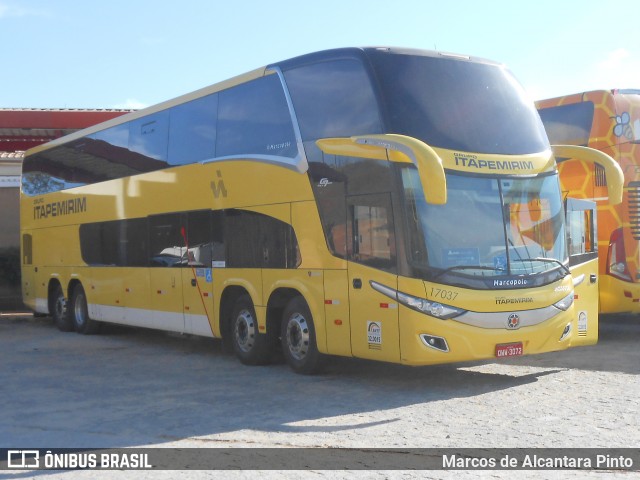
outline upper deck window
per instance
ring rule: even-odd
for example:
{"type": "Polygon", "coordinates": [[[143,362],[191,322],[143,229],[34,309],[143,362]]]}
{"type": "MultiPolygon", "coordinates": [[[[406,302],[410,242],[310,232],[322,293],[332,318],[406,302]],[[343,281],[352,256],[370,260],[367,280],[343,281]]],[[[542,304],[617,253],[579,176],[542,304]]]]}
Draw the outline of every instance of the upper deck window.
{"type": "Polygon", "coordinates": [[[570,104],[540,109],[539,113],[548,135],[549,139],[552,144],[567,144],[583,146],[588,146],[590,134],[592,128],[594,115],[594,104],[591,102],[579,102],[581,103],[570,104]]]}
{"type": "Polygon", "coordinates": [[[37,195],[162,169],[175,165],[189,164],[224,156],[245,156],[249,158],[261,156],[295,158],[298,154],[296,137],[284,90],[278,76],[272,74],[163,110],[151,113],[26,157],[23,166],[22,191],[28,195],[37,195]]]}
{"type": "Polygon", "coordinates": [[[297,145],[291,118],[282,85],[277,75],[271,75],[219,92],[216,158],[232,155],[253,154],[283,156],[293,158],[297,153],[297,145]]]}
{"type": "Polygon", "coordinates": [[[494,154],[524,154],[541,152],[549,148],[547,137],[533,103],[507,69],[500,65],[480,63],[457,59],[426,56],[372,52],[370,56],[382,93],[383,102],[382,109],[386,114],[387,133],[403,134],[417,138],[432,146],[467,152],[494,154]]]}
{"type": "Polygon", "coordinates": [[[341,137],[366,134],[383,133],[378,110],[378,106],[369,77],[360,61],[353,59],[342,59],[311,64],[287,70],[284,74],[299,124],[303,141],[315,140],[320,138],[341,137]]]}

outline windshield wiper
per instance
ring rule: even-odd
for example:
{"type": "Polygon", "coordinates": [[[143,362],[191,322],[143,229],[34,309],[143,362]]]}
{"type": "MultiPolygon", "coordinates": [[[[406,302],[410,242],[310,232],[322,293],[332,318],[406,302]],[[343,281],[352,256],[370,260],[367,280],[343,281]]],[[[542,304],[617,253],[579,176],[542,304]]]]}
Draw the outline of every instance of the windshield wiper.
{"type": "Polygon", "coordinates": [[[524,261],[533,262],[537,261],[541,262],[550,263],[555,263],[559,265],[566,273],[568,275],[572,274],[571,273],[570,269],[560,261],[556,259],[543,257],[537,257],[535,258],[520,258],[519,261],[526,262],[524,261]]]}
{"type": "Polygon", "coordinates": [[[442,270],[437,273],[433,278],[434,281],[441,276],[452,271],[457,270],[487,270],[495,272],[496,271],[505,271],[505,269],[498,269],[494,267],[485,266],[477,265],[457,265],[442,270]]]}

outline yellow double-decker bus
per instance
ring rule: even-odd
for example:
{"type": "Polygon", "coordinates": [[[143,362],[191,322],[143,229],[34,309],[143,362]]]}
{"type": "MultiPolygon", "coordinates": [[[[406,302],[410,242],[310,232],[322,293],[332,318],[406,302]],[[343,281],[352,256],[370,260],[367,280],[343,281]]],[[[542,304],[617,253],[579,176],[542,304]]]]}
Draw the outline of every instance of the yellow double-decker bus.
{"type": "MultiPolygon", "coordinates": [[[[596,219],[589,204],[569,205],[578,241],[568,242],[565,212],[554,155],[534,105],[503,64],[457,55],[385,48],[348,48],[315,53],[273,64],[179,98],[93,127],[27,152],[24,162],[21,203],[23,290],[25,303],[38,312],[52,315],[60,330],[94,333],[103,321],[222,338],[245,364],[264,364],[280,349],[296,373],[316,372],[326,355],[350,356],[417,366],[551,351],[597,340],[596,247],[588,242],[596,219]]],[[[617,165],[605,154],[567,145],[566,150],[601,162],[609,172],[609,197],[621,197],[617,165]]]]}
{"type": "Polygon", "coordinates": [[[640,313],[640,90],[597,90],[537,101],[537,106],[549,138],[552,142],[586,146],[603,151],[616,160],[624,173],[624,195],[622,204],[612,205],[607,196],[607,185],[610,181],[601,166],[570,157],[559,163],[560,178],[563,190],[572,197],[595,200],[598,205],[598,242],[601,250],[599,266],[600,279],[599,283],[600,309],[601,313],[640,313]]]}

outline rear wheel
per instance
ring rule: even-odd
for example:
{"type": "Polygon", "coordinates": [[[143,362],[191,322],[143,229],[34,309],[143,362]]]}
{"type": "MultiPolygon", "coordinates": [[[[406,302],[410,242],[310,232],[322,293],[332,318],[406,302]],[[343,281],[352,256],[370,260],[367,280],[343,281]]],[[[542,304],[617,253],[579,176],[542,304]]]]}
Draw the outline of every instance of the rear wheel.
{"type": "Polygon", "coordinates": [[[85,291],[81,284],[77,284],[73,290],[70,307],[70,315],[76,331],[83,334],[95,334],[99,329],[100,323],[90,318],[88,313],[88,309],[85,291]]]}
{"type": "Polygon", "coordinates": [[[294,297],[287,305],[283,314],[281,329],[281,337],[282,349],[288,364],[296,373],[305,374],[310,374],[317,373],[321,368],[323,363],[324,357],[318,350],[313,321],[308,305],[302,297],[294,297]]]}
{"type": "Polygon", "coordinates": [[[67,303],[61,286],[59,284],[50,292],[49,305],[50,312],[55,324],[60,331],[68,332],[73,330],[74,327],[67,310],[67,303]]]}
{"type": "Polygon", "coordinates": [[[230,335],[234,352],[238,358],[243,364],[250,365],[261,365],[269,363],[271,358],[272,344],[268,335],[259,333],[258,323],[253,304],[249,295],[242,295],[237,299],[231,316],[230,335]]]}

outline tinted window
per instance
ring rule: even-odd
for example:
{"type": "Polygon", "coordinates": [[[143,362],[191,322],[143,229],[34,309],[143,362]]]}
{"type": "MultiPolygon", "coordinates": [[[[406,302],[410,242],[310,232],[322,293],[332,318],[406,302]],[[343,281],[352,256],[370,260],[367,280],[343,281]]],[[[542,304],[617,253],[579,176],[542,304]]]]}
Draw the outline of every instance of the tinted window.
{"type": "Polygon", "coordinates": [[[135,219],[87,224],[80,226],[80,238],[82,258],[88,265],[174,267],[195,266],[221,268],[296,268],[300,262],[298,245],[294,231],[289,224],[265,215],[246,211],[232,209],[217,211],[208,210],[166,214],[135,219]]]}
{"type": "Polygon", "coordinates": [[[167,157],[168,140],[169,132],[169,111],[162,111],[133,121],[129,123],[129,150],[137,153],[147,158],[166,161],[167,157]]]}
{"type": "Polygon", "coordinates": [[[591,130],[593,122],[594,110],[594,104],[590,102],[577,103],[541,109],[539,113],[545,128],[551,144],[567,144],[584,146],[588,145],[591,130]]]}
{"type": "Polygon", "coordinates": [[[277,75],[274,74],[219,92],[218,122],[216,157],[245,154],[271,155],[295,157],[297,153],[297,145],[289,111],[280,80],[277,75]]]}
{"type": "Polygon", "coordinates": [[[354,60],[341,60],[330,62],[323,62],[292,69],[284,72],[288,90],[289,90],[304,141],[332,137],[346,137],[355,135],[381,133],[382,129],[378,113],[378,107],[369,78],[361,62],[354,60]]]}
{"type": "Polygon", "coordinates": [[[80,225],[80,234],[81,254],[84,261],[90,265],[135,266],[146,266],[148,262],[147,220],[145,218],[122,221],[114,221],[80,225]]]}
{"type": "Polygon", "coordinates": [[[237,210],[227,210],[225,214],[225,235],[227,247],[227,267],[236,268],[295,268],[299,263],[299,252],[295,234],[291,226],[274,218],[252,212],[237,210]]]}
{"type": "MultiPolygon", "coordinates": [[[[187,213],[187,222],[186,237],[184,242],[188,247],[188,256],[187,254],[188,265],[192,266],[211,267],[212,265],[213,234],[212,227],[212,211],[196,211],[187,213]]],[[[218,243],[222,242],[221,233],[218,231],[219,238],[218,243]]]]}
{"type": "Polygon", "coordinates": [[[61,146],[26,157],[23,164],[23,192],[28,195],[37,195],[162,169],[172,165],[192,163],[216,157],[235,155],[265,155],[295,158],[297,154],[297,144],[288,106],[279,77],[273,74],[245,84],[122,124],[115,126],[61,146]]]}
{"type": "Polygon", "coordinates": [[[348,256],[350,260],[377,268],[394,271],[396,263],[396,251],[391,198],[389,194],[377,194],[375,195],[363,195],[351,196],[347,198],[348,210],[347,230],[353,234],[348,236],[347,244],[348,256]]]}
{"type": "Polygon", "coordinates": [[[148,265],[148,227],[146,218],[140,218],[119,222],[124,232],[121,232],[121,242],[120,247],[124,252],[122,265],[140,267],[148,265]]]}
{"type": "Polygon", "coordinates": [[[130,133],[129,125],[125,123],[100,131],[88,137],[90,138],[102,141],[114,147],[124,148],[128,149],[129,143],[129,131],[130,133]]]}
{"type": "Polygon", "coordinates": [[[23,259],[23,265],[31,265],[33,257],[32,254],[33,250],[32,239],[32,235],[28,234],[24,234],[22,238],[23,238],[23,253],[22,251],[23,259]]]}
{"type": "Polygon", "coordinates": [[[214,94],[174,107],[170,114],[169,159],[169,163],[174,165],[193,163],[215,157],[216,129],[218,95],[214,94]]]}
{"type": "Polygon", "coordinates": [[[182,232],[184,224],[183,215],[178,213],[167,214],[149,217],[150,265],[154,267],[178,267],[187,264],[187,250],[182,232]]]}
{"type": "Polygon", "coordinates": [[[122,264],[119,247],[120,232],[119,231],[119,221],[107,222],[81,225],[80,228],[81,252],[83,260],[90,265],[104,265],[113,266],[122,264]]]}
{"type": "MultiPolygon", "coordinates": [[[[32,155],[26,156],[23,165],[23,192],[28,195],[36,195],[119,178],[160,169],[167,166],[165,161],[154,158],[143,152],[144,142],[137,142],[140,152],[129,151],[129,124],[123,124],[48,150],[32,155]]],[[[138,130],[142,132],[142,124],[136,124],[138,130]]]]}
{"type": "MultiPolygon", "coordinates": [[[[329,155],[323,155],[323,162],[314,162],[310,164],[310,175],[328,247],[337,256],[347,258],[354,250],[354,226],[365,215],[365,210],[356,205],[387,208],[387,220],[383,223],[388,226],[394,224],[390,216],[390,207],[370,204],[359,204],[351,202],[351,210],[348,210],[348,198],[354,199],[380,193],[390,194],[392,187],[392,180],[390,163],[386,161],[329,155]]],[[[371,227],[383,213],[379,208],[366,212],[371,218],[365,220],[371,227]]],[[[368,229],[369,234],[374,230],[368,229]]]]}
{"type": "Polygon", "coordinates": [[[229,241],[227,245],[227,267],[236,268],[256,268],[260,266],[261,262],[261,246],[258,240],[260,238],[259,225],[256,219],[256,214],[237,210],[227,211],[225,217],[225,236],[229,241]]]}
{"type": "Polygon", "coordinates": [[[541,152],[550,148],[545,132],[533,104],[508,70],[501,66],[448,58],[372,52],[370,57],[381,89],[388,133],[403,134],[417,138],[432,146],[469,152],[504,154],[521,154],[541,152]]]}

